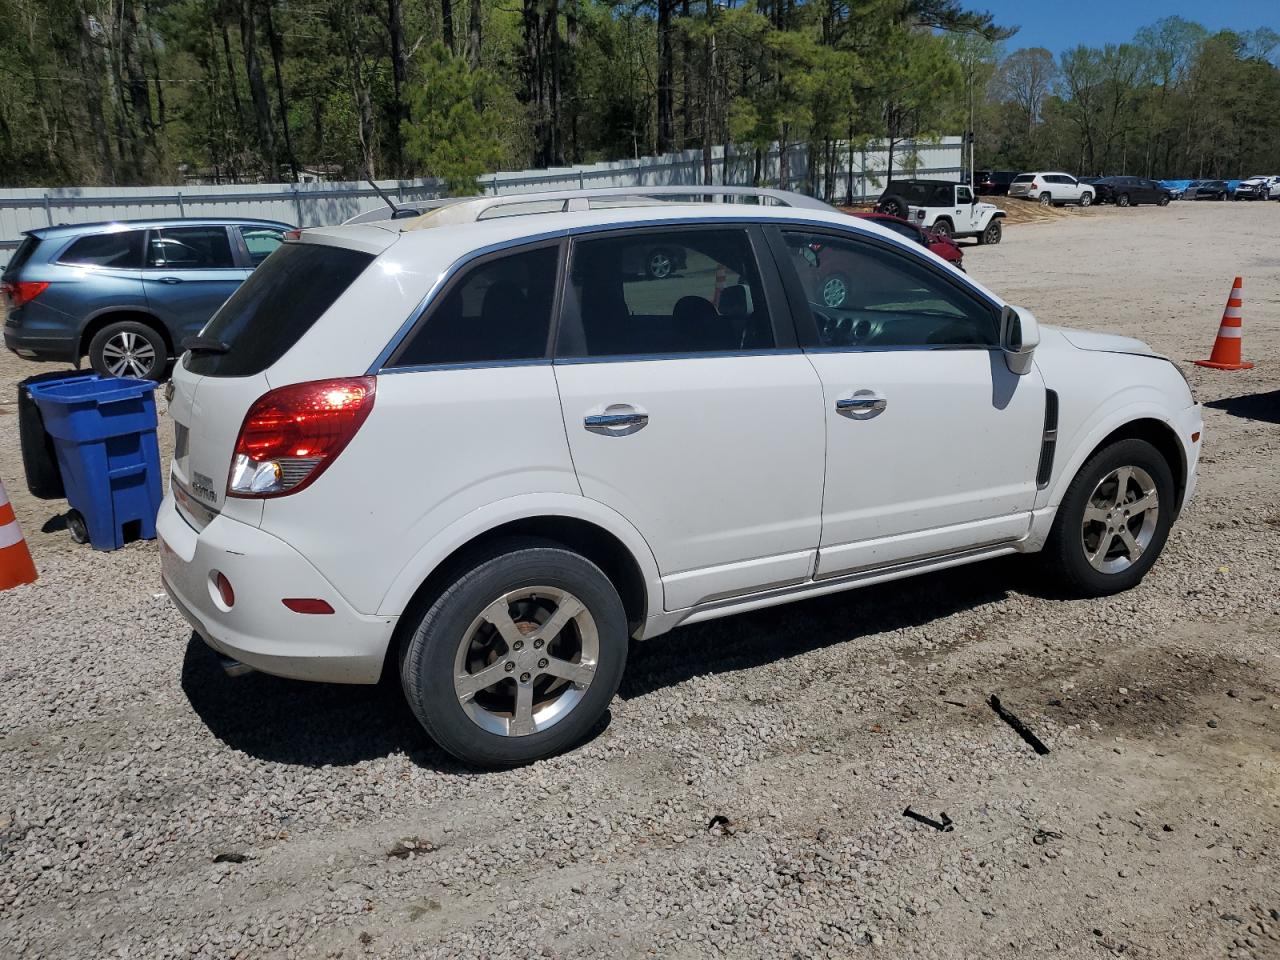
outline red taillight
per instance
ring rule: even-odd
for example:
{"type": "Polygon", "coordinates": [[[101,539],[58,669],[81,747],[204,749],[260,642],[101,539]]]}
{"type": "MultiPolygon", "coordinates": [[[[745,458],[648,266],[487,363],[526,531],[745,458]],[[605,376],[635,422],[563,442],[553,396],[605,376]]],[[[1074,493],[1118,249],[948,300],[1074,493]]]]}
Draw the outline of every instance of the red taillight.
{"type": "Polygon", "coordinates": [[[33,281],[13,281],[0,284],[0,290],[9,300],[12,308],[16,309],[33,300],[45,291],[49,287],[49,282],[33,281]]]}
{"type": "Polygon", "coordinates": [[[372,376],[301,383],[273,390],[256,400],[247,413],[237,439],[227,489],[228,496],[247,498],[276,497],[299,491],[314,481],[350,442],[373,408],[376,380],[372,376]]]}
{"type": "Polygon", "coordinates": [[[287,231],[283,234],[283,239],[287,241],[295,241],[300,239],[302,231],[300,228],[287,231]]]}
{"type": "Polygon", "coordinates": [[[281,601],[291,611],[301,614],[332,615],[334,610],[327,601],[317,598],[288,598],[281,601]]]}
{"type": "Polygon", "coordinates": [[[1033,181],[1030,186],[1031,191],[1032,190],[1036,190],[1040,189],[1038,183],[1033,181]]]}

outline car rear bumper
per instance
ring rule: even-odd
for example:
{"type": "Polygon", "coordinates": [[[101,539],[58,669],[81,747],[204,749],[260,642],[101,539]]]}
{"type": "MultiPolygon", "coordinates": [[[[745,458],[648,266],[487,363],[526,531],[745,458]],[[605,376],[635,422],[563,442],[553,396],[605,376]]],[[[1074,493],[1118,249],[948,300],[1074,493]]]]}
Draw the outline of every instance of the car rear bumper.
{"type": "Polygon", "coordinates": [[[63,337],[34,335],[20,326],[14,326],[6,324],[4,328],[4,344],[7,349],[25,359],[74,362],[79,359],[77,346],[77,342],[74,337],[63,337]]]}
{"type": "Polygon", "coordinates": [[[218,515],[199,533],[181,516],[170,493],[162,503],[156,525],[161,548],[161,579],[174,604],[206,643],[216,651],[263,672],[296,679],[345,683],[377,683],[397,618],[358,614],[326,579],[287,543],[252,526],[218,515]],[[299,614],[287,608],[282,601],[287,598],[323,599],[334,609],[332,614],[299,614]],[[213,580],[220,571],[232,585],[235,597],[229,609],[218,596],[213,580]]]}

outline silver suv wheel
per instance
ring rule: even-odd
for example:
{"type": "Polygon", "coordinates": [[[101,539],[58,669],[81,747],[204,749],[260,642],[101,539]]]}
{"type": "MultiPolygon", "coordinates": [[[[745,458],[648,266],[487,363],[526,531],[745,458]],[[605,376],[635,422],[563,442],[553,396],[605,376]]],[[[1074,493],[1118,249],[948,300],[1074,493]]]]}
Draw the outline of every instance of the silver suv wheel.
{"type": "Polygon", "coordinates": [[[599,637],[595,621],[584,603],[568,591],[548,586],[532,586],[505,593],[484,609],[465,633],[455,654],[453,688],[466,715],[481,729],[500,736],[520,737],[548,730],[570,713],[581,701],[594,680],[599,656],[599,637]]]}
{"type": "Polygon", "coordinates": [[[107,339],[102,348],[102,355],[104,364],[111,375],[119,377],[145,378],[150,376],[156,361],[156,352],[147,339],[137,333],[127,330],[121,330],[107,339]]]}
{"type": "Polygon", "coordinates": [[[1081,533],[1085,553],[1091,565],[1100,572],[1111,574],[1125,571],[1136,562],[1151,543],[1158,525],[1160,504],[1156,483],[1149,473],[1137,466],[1122,466],[1105,475],[1090,496],[1084,512],[1081,533]]]}

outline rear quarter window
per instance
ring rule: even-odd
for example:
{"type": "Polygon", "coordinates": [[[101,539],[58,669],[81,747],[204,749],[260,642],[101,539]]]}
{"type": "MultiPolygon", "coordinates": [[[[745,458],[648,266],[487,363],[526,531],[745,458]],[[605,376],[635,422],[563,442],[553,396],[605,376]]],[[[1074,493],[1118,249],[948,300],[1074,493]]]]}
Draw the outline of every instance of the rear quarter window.
{"type": "Polygon", "coordinates": [[[39,238],[27,234],[22,240],[4,268],[4,276],[16,275],[28,261],[40,243],[39,238]]]}
{"type": "Polygon", "coordinates": [[[141,269],[143,256],[144,232],[140,230],[125,230],[84,236],[74,240],[58,258],[59,263],[115,269],[141,269]]]}
{"type": "Polygon", "coordinates": [[[203,337],[224,342],[228,348],[225,352],[194,352],[187,355],[186,368],[197,375],[230,377],[257,375],[285,355],[374,259],[369,253],[315,243],[286,243],[269,256],[222,306],[202,331],[203,337]]]}

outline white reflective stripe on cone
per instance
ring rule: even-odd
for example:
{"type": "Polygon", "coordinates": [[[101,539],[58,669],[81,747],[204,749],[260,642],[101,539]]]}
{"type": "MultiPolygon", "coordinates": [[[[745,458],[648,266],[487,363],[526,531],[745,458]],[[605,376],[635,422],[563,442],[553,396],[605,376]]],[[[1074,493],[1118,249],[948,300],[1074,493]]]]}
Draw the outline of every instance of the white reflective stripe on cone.
{"type": "Polygon", "coordinates": [[[1232,339],[1242,339],[1242,327],[1233,327],[1221,326],[1218,335],[1219,338],[1232,339]]]}
{"type": "Polygon", "coordinates": [[[8,548],[22,542],[23,538],[19,525],[16,520],[0,528],[0,549],[8,548]]]}

